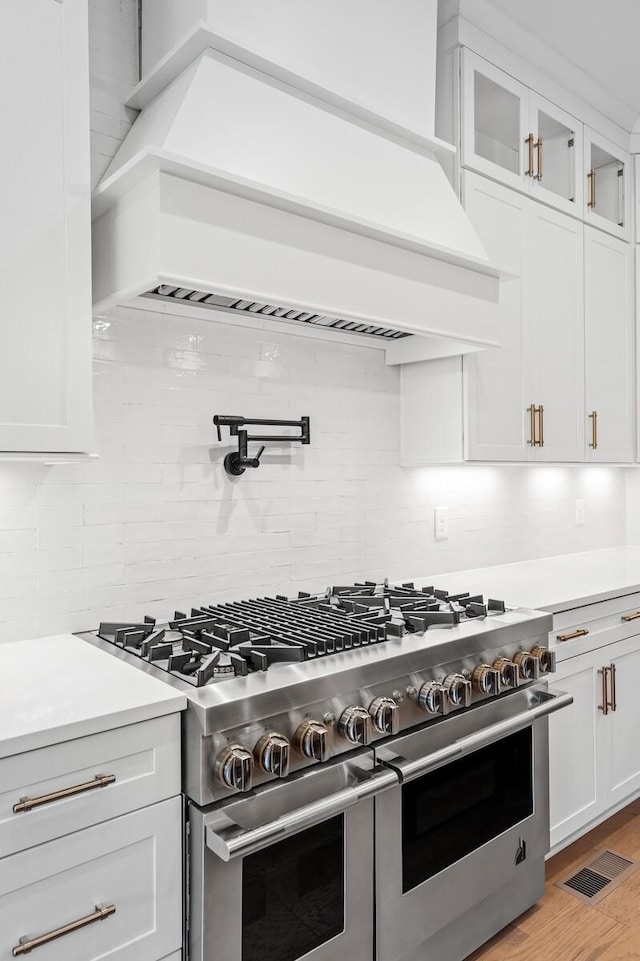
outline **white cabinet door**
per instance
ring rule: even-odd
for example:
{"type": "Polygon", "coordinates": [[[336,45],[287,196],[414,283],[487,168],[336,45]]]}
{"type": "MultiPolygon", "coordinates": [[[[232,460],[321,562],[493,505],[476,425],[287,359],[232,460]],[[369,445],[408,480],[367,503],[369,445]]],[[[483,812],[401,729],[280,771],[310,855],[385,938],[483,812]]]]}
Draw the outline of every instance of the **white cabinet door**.
{"type": "Polygon", "coordinates": [[[520,190],[529,188],[525,185],[526,169],[530,154],[529,145],[526,141],[529,133],[529,90],[509,75],[467,49],[462,49],[461,111],[462,131],[462,165],[520,190]]]}
{"type": "Polygon", "coordinates": [[[583,125],[577,119],[532,91],[530,95],[530,113],[533,136],[533,161],[528,165],[531,194],[534,199],[542,201],[579,218],[583,217],[583,125]]]}
{"type": "Polygon", "coordinates": [[[87,0],[4,0],[0,6],[0,25],[5,38],[0,64],[0,123],[5,134],[0,162],[0,288],[2,292],[0,375],[0,451],[81,451],[89,449],[91,422],[90,191],[87,0]]]}
{"type": "Polygon", "coordinates": [[[605,808],[611,807],[640,789],[640,699],[638,695],[640,684],[640,637],[636,636],[616,644],[602,652],[610,669],[609,684],[611,705],[610,712],[605,719],[607,735],[606,749],[603,753],[607,791],[605,798],[605,808]]]}
{"type": "Polygon", "coordinates": [[[551,461],[584,461],[584,353],[583,224],[575,219],[540,204],[529,202],[524,251],[523,311],[524,317],[525,396],[527,403],[541,406],[539,444],[534,450],[536,460],[551,461]]]}
{"type": "Polygon", "coordinates": [[[554,686],[573,695],[574,703],[567,709],[549,717],[549,763],[551,848],[553,848],[595,818],[603,808],[601,777],[599,769],[603,716],[599,707],[602,703],[602,676],[599,672],[605,657],[601,651],[595,651],[560,663],[554,679],[554,686]]]}
{"type": "Polygon", "coordinates": [[[182,801],[177,797],[2,859],[0,874],[0,961],[13,961],[13,951],[23,939],[31,940],[56,932],[62,927],[91,918],[100,906],[110,911],[104,919],[83,924],[37,949],[47,961],[156,961],[180,949],[182,934],[182,801]]]}
{"type": "Polygon", "coordinates": [[[531,455],[528,432],[527,402],[532,401],[523,394],[524,361],[523,348],[523,276],[526,272],[525,249],[530,202],[521,194],[465,170],[463,178],[463,196],[465,208],[494,264],[512,276],[501,281],[499,310],[502,345],[500,349],[485,350],[463,358],[467,414],[466,453],[470,460],[514,461],[530,459],[531,455]]]}
{"type": "Polygon", "coordinates": [[[616,145],[585,126],[585,163],[584,178],[585,190],[584,221],[624,240],[631,240],[631,219],[632,173],[631,156],[616,145]]]}
{"type": "Polygon", "coordinates": [[[633,250],[630,244],[590,227],[585,227],[585,423],[587,431],[587,460],[595,462],[623,462],[633,460],[634,428],[634,402],[633,381],[634,359],[633,250]]]}

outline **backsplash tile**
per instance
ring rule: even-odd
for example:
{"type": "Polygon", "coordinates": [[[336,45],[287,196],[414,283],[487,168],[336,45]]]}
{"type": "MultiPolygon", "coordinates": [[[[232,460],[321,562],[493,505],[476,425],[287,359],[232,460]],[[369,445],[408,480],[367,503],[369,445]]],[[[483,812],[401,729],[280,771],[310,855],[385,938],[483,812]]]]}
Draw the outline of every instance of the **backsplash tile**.
{"type": "Polygon", "coordinates": [[[258,594],[324,588],[329,582],[364,577],[409,576],[625,544],[625,470],[599,467],[440,467],[404,470],[399,467],[399,378],[397,369],[385,367],[382,351],[250,328],[204,319],[179,318],[122,308],[95,321],[96,463],[81,465],[0,464],[0,640],[95,627],[101,617],[165,616],[194,602],[258,594]],[[234,481],[226,476],[221,463],[230,446],[227,430],[219,445],[211,419],[215,412],[288,418],[311,415],[311,446],[274,447],[265,451],[262,467],[234,481]],[[442,543],[433,539],[433,509],[436,504],[449,506],[450,538],[442,543]],[[587,525],[575,528],[575,497],[587,498],[587,525]]]}

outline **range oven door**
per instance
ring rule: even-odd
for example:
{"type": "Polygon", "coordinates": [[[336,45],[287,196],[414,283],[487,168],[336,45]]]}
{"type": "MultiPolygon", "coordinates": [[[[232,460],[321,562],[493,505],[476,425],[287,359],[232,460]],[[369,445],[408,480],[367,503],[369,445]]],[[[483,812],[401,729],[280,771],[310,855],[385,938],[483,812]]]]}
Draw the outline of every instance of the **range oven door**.
{"type": "Polygon", "coordinates": [[[548,714],[571,703],[571,696],[532,687],[436,722],[376,749],[377,757],[397,771],[403,783],[376,800],[377,918],[377,961],[424,958],[464,957],[539,897],[544,883],[544,857],[549,847],[548,790],[548,714]],[[501,923],[472,914],[484,900],[487,914],[496,915],[491,896],[508,912],[510,903],[519,907],[517,888],[526,887],[531,899],[501,923]]]}
{"type": "Polygon", "coordinates": [[[395,771],[375,764],[371,750],[353,759],[319,767],[203,810],[190,805],[189,926],[190,958],[195,961],[345,961],[371,961],[374,949],[374,795],[399,784],[395,771]]]}

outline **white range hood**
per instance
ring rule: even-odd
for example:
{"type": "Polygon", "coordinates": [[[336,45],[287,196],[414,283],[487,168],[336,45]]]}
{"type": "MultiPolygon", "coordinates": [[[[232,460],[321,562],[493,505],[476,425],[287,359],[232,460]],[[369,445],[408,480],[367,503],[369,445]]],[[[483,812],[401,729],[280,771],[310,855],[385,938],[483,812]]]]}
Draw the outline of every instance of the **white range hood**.
{"type": "Polygon", "coordinates": [[[142,8],[148,72],[128,103],[142,110],[95,193],[93,249],[95,310],[102,311],[120,303],[179,312],[209,311],[211,318],[229,321],[229,315],[260,324],[286,324],[387,348],[390,362],[446,356],[499,343],[496,314],[499,279],[436,157],[450,148],[431,135],[435,73],[435,0],[407,0],[406,17],[389,19],[389,0],[350,0],[348,23],[341,0],[324,0],[322,17],[335,16],[343,47],[357,36],[360,55],[384,40],[399,77],[396,96],[380,96],[381,114],[366,94],[390,86],[388,62],[381,78],[370,60],[371,83],[363,84],[360,71],[333,71],[321,48],[335,33],[321,34],[316,0],[270,0],[269,22],[282,18],[282,31],[242,30],[266,5],[260,0],[239,0],[221,6],[220,0],[196,0],[178,24],[168,0],[151,0],[142,8]],[[425,38],[425,115],[412,100],[420,76],[401,63],[421,30],[425,38]],[[167,29],[182,31],[182,40],[165,54],[167,29]],[[306,73],[300,53],[302,36],[313,53],[306,73]],[[292,49],[281,41],[288,29],[297,42],[292,49]],[[204,14],[219,22],[188,19],[204,14]],[[364,20],[351,16],[361,6],[364,20]],[[247,33],[248,47],[236,42],[247,33]]]}

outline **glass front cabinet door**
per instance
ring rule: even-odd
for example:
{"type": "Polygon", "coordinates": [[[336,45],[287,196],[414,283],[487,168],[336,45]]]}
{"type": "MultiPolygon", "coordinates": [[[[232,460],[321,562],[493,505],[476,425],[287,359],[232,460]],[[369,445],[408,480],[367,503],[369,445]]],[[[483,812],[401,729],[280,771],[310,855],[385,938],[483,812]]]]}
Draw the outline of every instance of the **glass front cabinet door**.
{"type": "Polygon", "coordinates": [[[574,216],[583,217],[583,125],[575,118],[499,69],[467,49],[462,50],[462,165],[490,177],[574,216]]]}
{"type": "Polygon", "coordinates": [[[613,143],[588,128],[585,128],[585,172],[584,176],[585,188],[584,221],[624,240],[630,240],[631,208],[631,191],[630,187],[631,167],[631,156],[613,143]]]}

